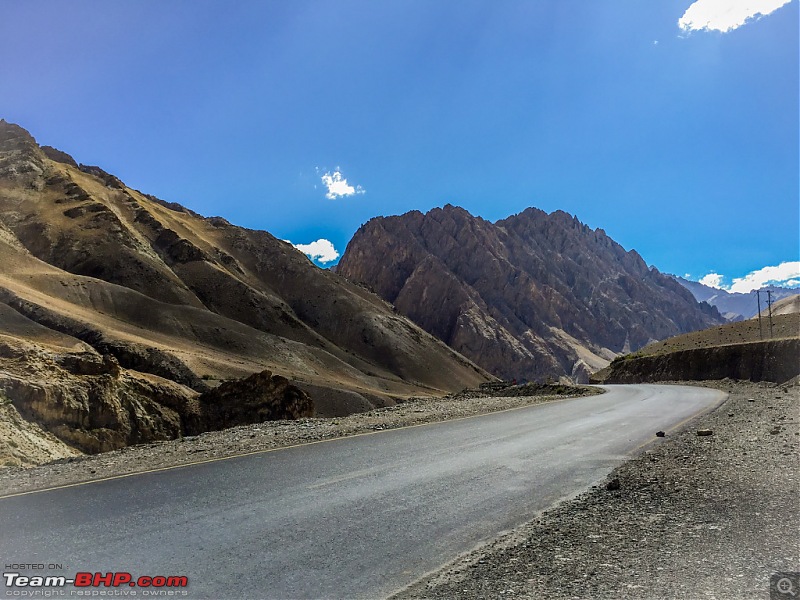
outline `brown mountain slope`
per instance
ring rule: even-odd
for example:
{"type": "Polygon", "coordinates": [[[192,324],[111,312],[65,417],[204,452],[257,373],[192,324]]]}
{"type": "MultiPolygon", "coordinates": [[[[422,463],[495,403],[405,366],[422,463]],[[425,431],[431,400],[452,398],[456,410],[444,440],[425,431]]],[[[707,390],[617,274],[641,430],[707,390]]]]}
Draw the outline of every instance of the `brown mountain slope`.
{"type": "Polygon", "coordinates": [[[425,214],[415,211],[397,217],[375,218],[357,230],[336,270],[352,281],[366,284],[418,324],[494,374],[506,378],[538,379],[565,375],[585,381],[589,373],[605,365],[615,355],[668,336],[717,324],[723,320],[713,308],[698,304],[687,290],[648,266],[635,251],[627,252],[600,230],[592,230],[560,210],[549,215],[533,208],[494,224],[469,214],[466,210],[448,205],[425,214]]]}
{"type": "MultiPolygon", "coordinates": [[[[315,267],[302,253],[267,233],[237,227],[218,217],[208,218],[133,190],[97,167],[78,166],[66,153],[39,146],[25,130],[0,120],[0,310],[0,340],[8,347],[4,355],[31,356],[43,352],[42,366],[72,352],[87,356],[108,354],[121,364],[123,375],[181,388],[185,398],[192,398],[220,379],[245,376],[265,370],[291,379],[310,394],[318,415],[337,415],[392,403],[395,397],[457,390],[486,381],[489,375],[396,312],[384,301],[333,273],[315,267]]],[[[3,367],[0,363],[0,391],[10,389],[3,367]]],[[[15,370],[17,380],[37,369],[15,370]]],[[[176,434],[174,428],[155,437],[176,434]]]]}
{"type": "MultiPolygon", "coordinates": [[[[800,313],[800,294],[794,294],[794,295],[784,298],[776,302],[772,305],[770,310],[762,310],[762,318],[768,315],[771,309],[771,314],[775,316],[800,313]]],[[[757,315],[753,318],[758,319],[757,315]]]]}

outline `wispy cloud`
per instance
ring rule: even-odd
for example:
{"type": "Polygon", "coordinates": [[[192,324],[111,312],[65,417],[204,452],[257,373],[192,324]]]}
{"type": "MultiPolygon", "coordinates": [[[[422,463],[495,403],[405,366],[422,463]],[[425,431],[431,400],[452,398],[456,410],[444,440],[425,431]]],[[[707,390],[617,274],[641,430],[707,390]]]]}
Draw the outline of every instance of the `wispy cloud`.
{"type": "Polygon", "coordinates": [[[775,266],[768,266],[750,273],[741,278],[734,278],[729,291],[745,293],[768,285],[787,286],[792,279],[800,278],[800,261],[794,262],[785,262],[775,266]]]}
{"type": "Polygon", "coordinates": [[[729,32],[743,25],[749,21],[757,20],[771,13],[792,1],[790,0],[698,0],[690,5],[678,22],[679,27],[688,33],[701,30],[710,31],[729,32]]]}
{"type": "Polygon", "coordinates": [[[793,288],[800,286],[800,261],[788,261],[775,266],[769,266],[753,271],[742,277],[733,279],[731,285],[725,285],[723,275],[712,272],[697,280],[702,284],[719,289],[723,289],[732,292],[745,293],[771,285],[793,288]]]}
{"type": "Polygon", "coordinates": [[[345,197],[360,194],[364,194],[365,190],[359,185],[350,185],[338,168],[331,172],[326,172],[321,175],[321,180],[327,189],[326,198],[333,200],[341,197],[345,197]]]}
{"type": "MultiPolygon", "coordinates": [[[[337,259],[340,255],[332,243],[328,240],[323,238],[312,242],[308,244],[291,244],[296,248],[308,256],[313,260],[323,263],[331,262],[337,259]]],[[[293,243],[287,240],[288,243],[293,243]]]]}

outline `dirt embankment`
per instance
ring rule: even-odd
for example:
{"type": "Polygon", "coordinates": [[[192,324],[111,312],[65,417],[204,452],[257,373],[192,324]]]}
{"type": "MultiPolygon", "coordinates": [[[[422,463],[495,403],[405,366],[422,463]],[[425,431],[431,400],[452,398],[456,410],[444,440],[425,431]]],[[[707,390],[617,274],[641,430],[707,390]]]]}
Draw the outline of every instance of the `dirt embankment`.
{"type": "Polygon", "coordinates": [[[781,383],[796,377],[800,371],[800,339],[794,338],[679,350],[671,352],[645,355],[632,354],[617,358],[605,369],[593,375],[591,379],[593,383],[632,383],[686,380],[699,381],[729,379],[781,383]]]}

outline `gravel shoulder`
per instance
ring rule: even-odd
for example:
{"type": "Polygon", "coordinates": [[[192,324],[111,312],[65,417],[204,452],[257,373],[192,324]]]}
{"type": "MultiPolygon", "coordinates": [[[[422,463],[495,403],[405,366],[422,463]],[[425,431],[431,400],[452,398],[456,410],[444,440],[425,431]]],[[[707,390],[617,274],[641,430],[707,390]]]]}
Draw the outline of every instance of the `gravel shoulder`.
{"type": "Polygon", "coordinates": [[[84,455],[62,459],[34,467],[0,467],[0,497],[26,492],[190,464],[348,436],[368,434],[384,430],[468,417],[576,397],[601,393],[597,388],[554,385],[550,386],[517,386],[500,392],[511,396],[492,396],[472,390],[441,398],[411,398],[398,405],[337,418],[315,418],[266,422],[184,437],[179,439],[133,446],[96,455],[84,455]]]}
{"type": "Polygon", "coordinates": [[[394,596],[398,599],[507,598],[549,599],[702,598],[706,599],[768,598],[770,574],[780,571],[800,571],[800,538],[797,519],[800,514],[800,460],[800,388],[727,381],[697,383],[729,392],[729,398],[716,410],[698,418],[682,430],[658,439],[638,456],[611,472],[607,484],[598,486],[539,515],[536,519],[465,555],[394,596]],[[699,429],[711,429],[712,435],[698,436],[699,429]]]}

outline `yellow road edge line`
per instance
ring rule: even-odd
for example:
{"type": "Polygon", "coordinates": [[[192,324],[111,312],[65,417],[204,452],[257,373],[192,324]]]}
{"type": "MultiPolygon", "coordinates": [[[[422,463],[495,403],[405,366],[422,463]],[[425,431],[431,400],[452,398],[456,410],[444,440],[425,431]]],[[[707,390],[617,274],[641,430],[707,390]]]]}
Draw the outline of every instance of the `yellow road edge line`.
{"type": "Polygon", "coordinates": [[[14,493],[6,495],[0,495],[0,500],[69,488],[160,472],[187,467],[239,458],[307,446],[402,430],[459,421],[519,410],[582,398],[588,398],[593,396],[576,396],[578,397],[561,398],[549,401],[504,409],[479,414],[422,423],[359,433],[277,447],[251,451],[243,453],[220,457],[214,457],[201,460],[149,469],[145,470],[70,483],[45,488],[14,493]]]}

